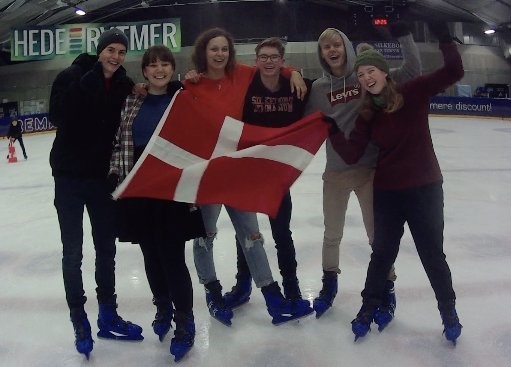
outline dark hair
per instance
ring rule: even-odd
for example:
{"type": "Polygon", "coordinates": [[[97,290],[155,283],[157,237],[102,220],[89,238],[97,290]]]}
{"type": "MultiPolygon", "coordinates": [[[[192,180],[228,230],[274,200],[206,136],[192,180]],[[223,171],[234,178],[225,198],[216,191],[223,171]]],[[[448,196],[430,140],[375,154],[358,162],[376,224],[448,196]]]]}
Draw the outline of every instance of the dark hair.
{"type": "Polygon", "coordinates": [[[265,47],[269,47],[276,48],[278,51],[281,57],[283,57],[285,52],[285,48],[284,44],[280,38],[276,37],[272,37],[266,39],[262,41],[256,46],[255,50],[256,56],[258,55],[261,48],[265,47]]]}
{"type": "Polygon", "coordinates": [[[194,45],[194,50],[192,54],[192,61],[198,73],[202,73],[207,72],[207,61],[206,52],[207,46],[210,40],[217,37],[223,37],[227,39],[229,50],[229,56],[225,71],[229,73],[233,70],[236,62],[235,57],[234,39],[230,33],[225,30],[221,28],[211,28],[201,33],[197,38],[194,45]]]}
{"type": "Polygon", "coordinates": [[[171,64],[173,69],[175,70],[176,66],[175,58],[169,48],[163,45],[155,45],[148,48],[145,52],[142,57],[141,69],[144,71],[144,68],[150,64],[155,62],[158,60],[172,63],[171,64]]]}

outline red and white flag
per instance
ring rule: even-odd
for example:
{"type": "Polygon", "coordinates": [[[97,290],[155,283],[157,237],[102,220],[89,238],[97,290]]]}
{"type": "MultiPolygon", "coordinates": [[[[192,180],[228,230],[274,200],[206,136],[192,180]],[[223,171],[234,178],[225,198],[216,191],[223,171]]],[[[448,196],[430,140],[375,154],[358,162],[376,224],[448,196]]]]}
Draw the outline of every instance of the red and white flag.
{"type": "Polygon", "coordinates": [[[326,138],[329,126],[319,112],[309,115],[287,127],[272,128],[250,125],[229,117],[198,101],[190,92],[183,90],[176,94],[166,110],[144,152],[130,173],[113,194],[113,198],[146,197],[199,204],[224,204],[244,211],[259,212],[273,216],[277,213],[283,196],[310,162],[326,138]]]}

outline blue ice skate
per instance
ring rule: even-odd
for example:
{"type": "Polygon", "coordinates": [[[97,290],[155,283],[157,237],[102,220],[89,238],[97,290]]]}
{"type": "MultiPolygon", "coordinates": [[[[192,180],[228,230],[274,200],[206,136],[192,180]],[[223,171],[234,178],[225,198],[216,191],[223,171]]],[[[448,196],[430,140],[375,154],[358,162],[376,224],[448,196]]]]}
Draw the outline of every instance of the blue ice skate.
{"type": "Polygon", "coordinates": [[[221,291],[222,287],[217,279],[216,281],[208,283],[205,287],[206,295],[206,301],[207,305],[210,315],[219,321],[223,324],[227,326],[231,326],[232,322],[233,313],[231,308],[226,305],[222,296],[221,291]]]}
{"type": "Polygon", "coordinates": [[[71,320],[73,324],[74,331],[75,337],[75,345],[76,349],[79,353],[84,354],[88,361],[91,350],[92,352],[94,342],[91,335],[91,328],[85,312],[73,315],[71,320]]]}
{"type": "Polygon", "coordinates": [[[313,312],[308,301],[301,300],[305,302],[297,302],[285,299],[281,292],[277,282],[273,282],[272,284],[261,288],[264,297],[266,302],[268,312],[272,318],[272,322],[274,325],[278,325],[307,316],[313,312]]]}
{"type": "Polygon", "coordinates": [[[380,332],[384,330],[387,325],[393,320],[396,306],[396,300],[393,281],[387,280],[385,288],[382,299],[382,304],[379,306],[374,315],[374,320],[377,325],[380,332]]]}
{"type": "Polygon", "coordinates": [[[226,293],[223,297],[224,302],[227,307],[233,309],[247,303],[250,299],[252,288],[252,278],[249,273],[248,275],[239,273],[236,277],[236,284],[232,287],[231,291],[226,293]]]}
{"type": "Polygon", "coordinates": [[[117,313],[116,309],[118,305],[114,304],[99,304],[99,314],[97,323],[99,329],[97,336],[101,338],[129,341],[140,341],[144,339],[142,335],[142,328],[139,326],[128,321],[124,321],[117,313]]]}
{"type": "Polygon", "coordinates": [[[156,335],[158,335],[160,342],[162,342],[169,331],[171,327],[171,323],[173,316],[174,310],[171,303],[161,303],[155,302],[156,307],[157,305],[157,310],[154,321],[152,323],[153,330],[156,335]]]}
{"type": "Polygon", "coordinates": [[[195,331],[195,327],[193,314],[191,312],[186,314],[176,311],[174,319],[176,326],[174,336],[171,341],[170,348],[170,352],[174,357],[175,362],[179,362],[188,352],[192,347],[194,343],[195,331]]]}
{"type": "Polygon", "coordinates": [[[452,342],[455,346],[457,339],[461,334],[462,326],[459,321],[456,311],[453,304],[453,306],[440,310],[443,326],[444,324],[444,330],[443,332],[447,340],[452,342]]]}
{"type": "Polygon", "coordinates": [[[352,326],[352,330],[355,336],[355,342],[360,338],[365,336],[370,330],[370,326],[373,320],[374,315],[375,311],[375,307],[367,304],[363,304],[355,319],[351,322],[352,326]]]}
{"type": "Polygon", "coordinates": [[[313,308],[316,313],[316,318],[321,317],[332,305],[337,293],[338,289],[338,284],[337,273],[332,271],[325,271],[322,280],[323,286],[319,294],[319,296],[314,299],[313,304],[313,308]]]}
{"type": "Polygon", "coordinates": [[[298,280],[296,276],[291,278],[287,277],[283,278],[283,284],[284,295],[287,300],[292,302],[294,307],[297,311],[305,316],[310,314],[315,311],[312,309],[309,301],[303,298],[300,289],[298,280]]]}

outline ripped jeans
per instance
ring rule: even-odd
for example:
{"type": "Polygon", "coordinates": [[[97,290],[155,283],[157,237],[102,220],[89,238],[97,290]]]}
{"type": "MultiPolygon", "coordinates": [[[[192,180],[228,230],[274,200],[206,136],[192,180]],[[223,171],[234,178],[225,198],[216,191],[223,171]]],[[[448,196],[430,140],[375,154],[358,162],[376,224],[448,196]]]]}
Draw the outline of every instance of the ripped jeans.
{"type": "MultiPolygon", "coordinates": [[[[240,242],[251,273],[255,283],[258,288],[266,286],[274,282],[265,250],[263,246],[264,241],[259,231],[257,217],[256,213],[241,211],[231,207],[225,206],[235,230],[237,238],[240,242]],[[257,239],[251,239],[255,235],[259,235],[257,239]]],[[[198,276],[201,284],[207,284],[217,280],[213,255],[213,245],[217,230],[216,224],[222,208],[221,204],[201,205],[201,210],[205,228],[208,237],[195,239],[193,245],[194,261],[198,276]]]]}

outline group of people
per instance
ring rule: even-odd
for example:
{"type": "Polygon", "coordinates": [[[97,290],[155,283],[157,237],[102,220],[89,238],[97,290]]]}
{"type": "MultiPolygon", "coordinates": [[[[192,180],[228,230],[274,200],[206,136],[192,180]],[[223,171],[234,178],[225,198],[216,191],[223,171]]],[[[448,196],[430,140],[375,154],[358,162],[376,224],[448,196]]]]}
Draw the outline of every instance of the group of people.
{"type": "Polygon", "coordinates": [[[396,305],[394,264],[406,221],[409,226],[422,262],[436,295],[446,338],[455,343],[462,329],[457,316],[450,272],[443,251],[443,207],[442,178],[431,140],[427,117],[428,98],[463,77],[461,58],[445,24],[437,24],[429,30],[438,37],[445,65],[431,74],[420,76],[420,58],[409,29],[400,23],[390,29],[402,46],[404,61],[400,68],[392,70],[382,55],[374,49],[363,50],[357,55],[349,38],[338,29],[328,28],[318,38],[318,57],[325,76],[314,81],[304,80],[298,72],[285,66],[285,46],[279,38],[268,38],[256,45],[255,66],[242,65],[236,61],[233,37],[222,28],[208,29],[197,37],[192,57],[194,68],[183,83],[171,79],[176,68],[174,56],[165,45],[151,46],[143,55],[141,65],[146,87],[135,85],[122,66],[128,47],[128,38],[116,28],[103,32],[98,40],[97,56],[83,54],[58,75],[52,87],[50,103],[50,120],[58,128],[49,158],[55,182],[55,201],[63,247],[62,266],[66,298],[75,335],[76,350],[88,357],[93,348],[91,329],[85,309],[86,300],[81,271],[84,206],[89,215],[96,254],[96,293],[99,306],[97,337],[127,340],[143,340],[142,327],[121,318],[117,312],[115,288],[115,241],[133,242],[140,246],[156,312],[152,328],[162,342],[175,321],[175,330],[169,349],[176,361],[182,359],[194,344],[195,332],[192,283],[184,254],[186,241],[193,238],[193,255],[199,282],[204,285],[207,306],[211,316],[226,325],[232,325],[233,309],[250,301],[253,280],[262,293],[273,324],[279,324],[315,313],[320,318],[332,305],[338,290],[339,252],[349,196],[353,191],[358,198],[372,253],[362,297],[364,303],[351,325],[356,338],[365,336],[374,320],[381,331],[393,319],[396,305]],[[216,224],[223,204],[200,205],[146,198],[111,199],[111,193],[124,180],[140,157],[174,95],[183,88],[202,103],[246,123],[272,127],[288,126],[309,112],[322,111],[331,125],[327,146],[327,161],[323,179],[324,233],[322,255],[322,288],[312,305],[302,296],[297,275],[297,264],[291,229],[292,201],[289,191],[283,196],[278,214],[269,220],[276,247],[283,292],[273,277],[255,214],[224,205],[236,233],[237,271],[235,287],[224,294],[215,270],[213,246],[218,230],[216,224]],[[287,108],[279,108],[279,103],[286,103],[287,108]]]}

